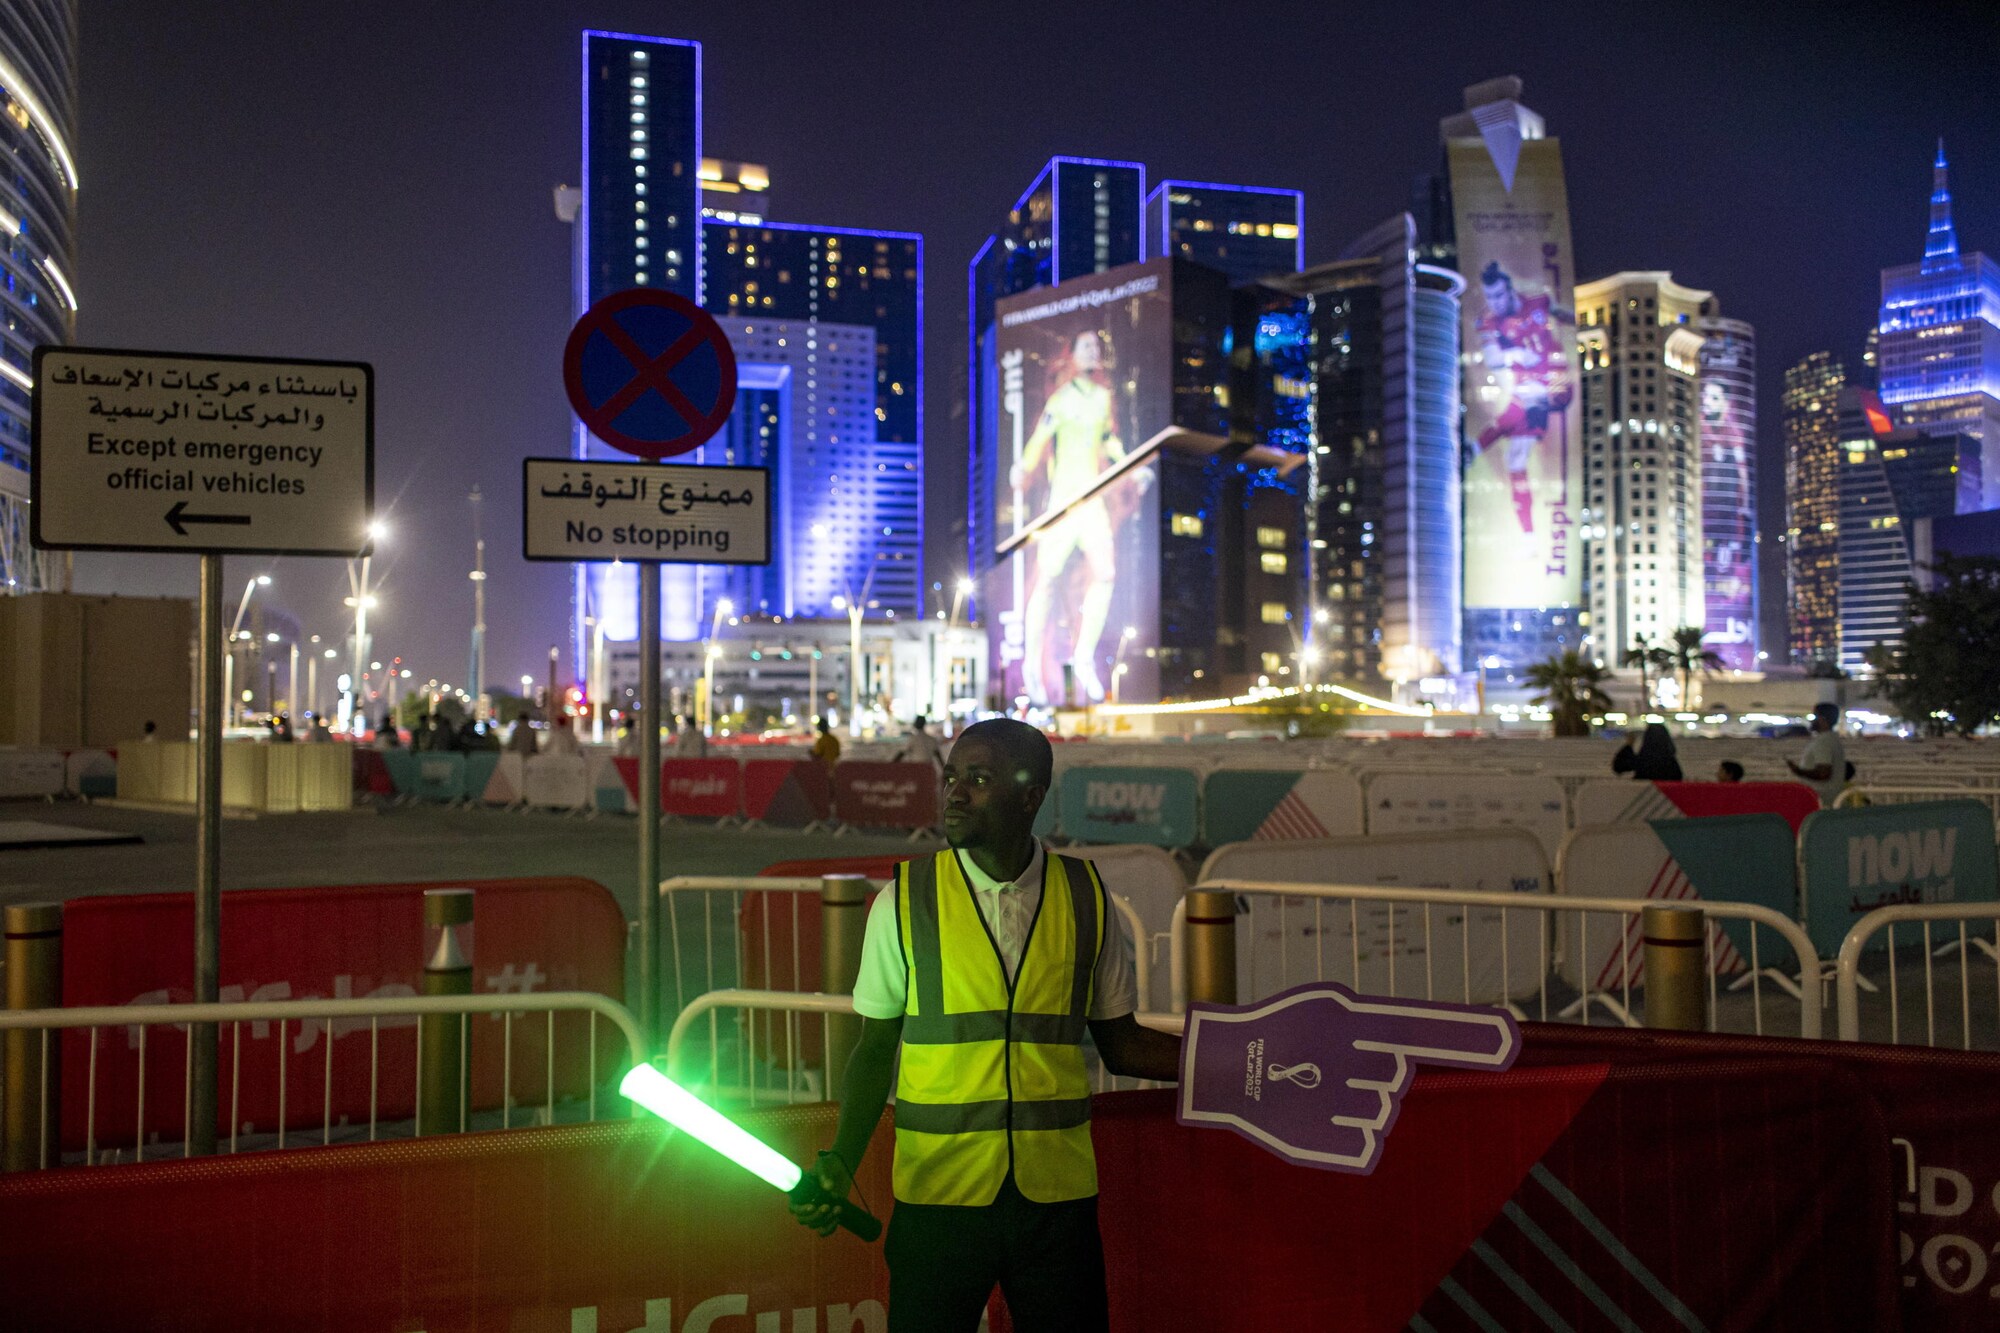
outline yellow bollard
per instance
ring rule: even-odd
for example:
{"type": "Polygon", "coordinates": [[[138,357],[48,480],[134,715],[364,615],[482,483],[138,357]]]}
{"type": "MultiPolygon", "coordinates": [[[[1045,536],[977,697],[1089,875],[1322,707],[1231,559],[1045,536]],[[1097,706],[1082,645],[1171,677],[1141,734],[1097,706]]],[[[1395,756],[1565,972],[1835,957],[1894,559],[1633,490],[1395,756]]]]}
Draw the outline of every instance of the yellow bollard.
{"type": "MultiPolygon", "coordinates": [[[[0,1169],[13,1172],[60,1164],[60,1031],[8,1030],[4,1042],[4,1123],[0,1123],[0,1169]]],[[[63,911],[60,903],[9,904],[4,911],[6,1002],[10,1012],[60,1008],[63,911]]]]}
{"type": "MultiPolygon", "coordinates": [[[[454,1133],[464,1130],[469,1112],[469,1021],[460,1014],[428,1014],[420,1016],[421,1061],[417,1110],[418,1134],[454,1133]]],[[[473,990],[473,891],[469,889],[435,889],[424,892],[424,967],[422,992],[426,995],[470,995],[473,990]]]]}
{"type": "Polygon", "coordinates": [[[1700,908],[1682,904],[1647,904],[1642,908],[1644,1022],[1647,1027],[1683,1031],[1704,1031],[1707,1025],[1705,918],[1700,908]]]}
{"type": "Polygon", "coordinates": [[[1191,891],[1186,895],[1186,1001],[1237,1004],[1236,897],[1229,892],[1191,891]]]}
{"type": "MultiPolygon", "coordinates": [[[[862,964],[866,924],[874,883],[861,874],[829,874],[822,877],[821,904],[821,993],[851,995],[862,964]]],[[[857,1015],[829,1015],[823,1032],[827,1100],[840,1100],[848,1058],[860,1036],[862,1020],[857,1015]]]]}

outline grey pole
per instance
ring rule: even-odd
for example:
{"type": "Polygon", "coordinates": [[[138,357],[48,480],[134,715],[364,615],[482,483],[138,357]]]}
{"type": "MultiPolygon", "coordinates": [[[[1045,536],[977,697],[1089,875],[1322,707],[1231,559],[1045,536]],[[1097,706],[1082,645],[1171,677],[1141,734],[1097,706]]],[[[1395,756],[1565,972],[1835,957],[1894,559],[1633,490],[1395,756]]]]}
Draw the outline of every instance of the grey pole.
{"type": "Polygon", "coordinates": [[[630,999],[648,1043],[648,1054],[656,1048],[661,940],[659,936],[660,833],[660,727],[662,719],[660,708],[660,565],[654,561],[639,565],[639,707],[640,737],[637,790],[638,816],[638,895],[637,900],[638,962],[630,999]]]}
{"type": "MultiPolygon", "coordinates": [[[[217,553],[201,555],[197,632],[199,647],[197,738],[197,789],[194,1002],[211,1003],[219,999],[219,913],[223,699],[223,557],[217,553]]],[[[217,1134],[218,1030],[213,1023],[191,1026],[190,1152],[201,1155],[214,1154],[217,1134]]]]}

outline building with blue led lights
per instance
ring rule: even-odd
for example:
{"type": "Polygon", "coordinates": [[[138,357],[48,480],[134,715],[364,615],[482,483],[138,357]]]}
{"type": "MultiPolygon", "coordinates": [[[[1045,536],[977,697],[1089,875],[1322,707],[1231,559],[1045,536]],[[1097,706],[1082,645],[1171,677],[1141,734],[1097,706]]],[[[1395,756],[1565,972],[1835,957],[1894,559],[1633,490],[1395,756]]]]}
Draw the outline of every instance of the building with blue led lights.
{"type": "MultiPolygon", "coordinates": [[[[762,166],[702,156],[702,48],[697,43],[603,31],[583,34],[583,188],[558,196],[558,212],[576,224],[574,276],[578,313],[608,294],[634,286],[662,287],[701,301],[724,323],[740,365],[738,405],[723,433],[680,461],[760,466],[773,470],[774,556],[768,567],[663,566],[662,636],[671,643],[703,640],[717,623],[733,616],[740,626],[837,617],[846,631],[846,606],[862,605],[866,621],[922,618],[928,609],[922,570],[923,239],[918,234],[770,221],[770,178],[762,166]]],[[[598,636],[607,641],[612,672],[635,657],[618,647],[636,639],[636,570],[625,566],[578,566],[573,604],[573,652],[581,676],[598,636]]],[[[578,428],[574,457],[618,457],[578,428]]],[[[870,693],[914,698],[908,682],[870,693]]],[[[609,679],[592,680],[593,694],[612,690],[609,679]]]]}
{"type": "MultiPolygon", "coordinates": [[[[1952,218],[1947,161],[1941,140],[1934,161],[1929,227],[1922,261],[1883,270],[1877,339],[1878,385],[1882,400],[1898,423],[1943,434],[1962,433],[1980,441],[1987,452],[2000,451],[2000,265],[1983,253],[1960,254],[1952,218]]],[[[1977,509],[2000,508],[2000,466],[1987,466],[1977,509]]]]}
{"type": "Polygon", "coordinates": [[[15,0],[0,10],[0,146],[8,167],[0,184],[0,383],[0,593],[20,593],[54,588],[54,558],[31,547],[29,536],[32,352],[38,344],[65,344],[73,339],[76,310],[74,239],[77,174],[71,148],[76,138],[76,7],[72,0],[15,0]]]}
{"type": "Polygon", "coordinates": [[[1193,261],[1223,272],[1232,282],[1243,283],[1278,274],[1288,274],[1304,269],[1303,193],[1299,190],[1164,180],[1146,198],[1145,212],[1147,252],[1193,261]]]}

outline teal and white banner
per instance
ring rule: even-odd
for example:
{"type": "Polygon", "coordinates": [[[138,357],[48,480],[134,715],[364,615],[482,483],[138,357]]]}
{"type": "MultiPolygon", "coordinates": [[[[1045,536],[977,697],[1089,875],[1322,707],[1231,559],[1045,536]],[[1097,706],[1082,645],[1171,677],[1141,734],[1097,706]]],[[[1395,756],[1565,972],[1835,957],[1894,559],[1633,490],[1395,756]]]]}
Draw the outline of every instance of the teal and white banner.
{"type": "MultiPolygon", "coordinates": [[[[1799,849],[1806,926],[1816,948],[1824,958],[1834,957],[1852,924],[1877,908],[1902,904],[1994,901],[1996,895],[1995,829],[1992,814],[1981,801],[1961,799],[1922,803],[1823,810],[1809,817],[1802,828],[1799,849]]],[[[1877,946],[1887,939],[1878,933],[1877,946]]]]}
{"type": "Polygon", "coordinates": [[[1143,767],[1084,767],[1067,770],[1059,780],[1060,832],[1074,841],[1096,843],[1138,843],[1177,849],[1193,844],[1198,832],[1198,783],[1195,773],[1179,769],[1143,767]]]}

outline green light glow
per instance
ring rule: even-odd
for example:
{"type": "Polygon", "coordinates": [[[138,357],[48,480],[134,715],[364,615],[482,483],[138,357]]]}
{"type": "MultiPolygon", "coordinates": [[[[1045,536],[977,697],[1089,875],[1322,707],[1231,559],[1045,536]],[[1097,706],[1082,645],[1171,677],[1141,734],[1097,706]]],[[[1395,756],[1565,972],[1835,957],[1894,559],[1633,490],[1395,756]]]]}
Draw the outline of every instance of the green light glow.
{"type": "Polygon", "coordinates": [[[623,1076],[619,1093],[782,1191],[790,1192],[802,1179],[802,1169],[650,1065],[641,1064],[623,1076]]]}

